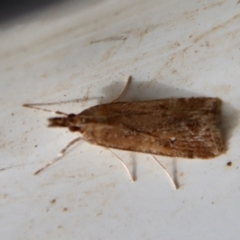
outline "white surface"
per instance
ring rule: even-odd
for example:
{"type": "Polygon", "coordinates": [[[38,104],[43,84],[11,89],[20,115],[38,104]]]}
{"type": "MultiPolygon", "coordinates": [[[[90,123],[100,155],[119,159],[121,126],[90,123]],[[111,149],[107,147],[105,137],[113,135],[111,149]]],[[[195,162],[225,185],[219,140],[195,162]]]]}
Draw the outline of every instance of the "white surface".
{"type": "MultiPolygon", "coordinates": [[[[2,28],[0,39],[0,66],[1,70],[0,93],[1,118],[0,139],[0,161],[2,170],[0,174],[0,234],[2,239],[181,239],[240,239],[239,220],[240,177],[239,160],[240,155],[239,146],[240,138],[238,116],[240,105],[239,89],[240,85],[240,7],[238,0],[222,1],[143,1],[134,1],[92,1],[90,5],[75,2],[55,7],[10,23],[2,28]],[[51,109],[77,113],[99,102],[107,102],[114,98],[124,84],[125,77],[131,74],[135,78],[124,100],[172,97],[207,96],[218,96],[225,102],[223,109],[225,125],[228,131],[228,153],[210,161],[188,160],[177,160],[176,165],[180,190],[174,190],[163,172],[149,155],[113,150],[131,167],[134,159],[136,163],[138,181],[132,184],[119,161],[106,149],[81,142],[59,162],[37,176],[32,175],[35,171],[51,160],[77,134],[69,133],[64,129],[47,129],[46,120],[51,114],[20,107],[24,103],[65,101],[76,98],[82,98],[83,102],[53,105],[51,109]],[[234,164],[230,167],[225,166],[230,160],[234,164]]],[[[169,158],[159,156],[158,159],[172,172],[174,162],[169,158]]]]}

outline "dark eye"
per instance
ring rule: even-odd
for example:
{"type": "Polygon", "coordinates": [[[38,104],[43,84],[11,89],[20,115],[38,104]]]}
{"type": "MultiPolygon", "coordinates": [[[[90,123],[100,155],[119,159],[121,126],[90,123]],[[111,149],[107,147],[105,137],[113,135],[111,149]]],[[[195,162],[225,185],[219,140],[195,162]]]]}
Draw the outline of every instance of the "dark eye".
{"type": "Polygon", "coordinates": [[[77,115],[73,114],[70,114],[69,113],[68,118],[73,118],[77,115]]]}
{"type": "Polygon", "coordinates": [[[80,131],[80,127],[72,126],[71,127],[70,125],[69,130],[73,132],[76,131],[80,131]]]}

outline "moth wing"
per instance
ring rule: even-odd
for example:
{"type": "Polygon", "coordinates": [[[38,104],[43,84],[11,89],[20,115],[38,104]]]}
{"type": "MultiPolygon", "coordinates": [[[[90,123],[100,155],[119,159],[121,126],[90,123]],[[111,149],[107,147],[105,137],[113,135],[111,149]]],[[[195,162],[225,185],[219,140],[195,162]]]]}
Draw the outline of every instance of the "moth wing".
{"type": "Polygon", "coordinates": [[[85,139],[90,142],[108,147],[155,154],[177,157],[194,158],[210,158],[221,154],[225,149],[221,133],[215,121],[220,113],[221,101],[216,98],[190,98],[188,99],[169,99],[140,102],[118,103],[101,105],[90,108],[81,113],[89,116],[97,123],[88,124],[90,131],[85,131],[85,139]]]}
{"type": "Polygon", "coordinates": [[[174,99],[176,98],[165,99],[146,101],[126,102],[122,102],[105,104],[94,106],[83,111],[81,115],[92,117],[99,117],[128,115],[132,114],[133,115],[138,115],[151,113],[158,112],[163,115],[168,112],[174,113],[176,115],[184,113],[193,112],[191,111],[196,110],[199,112],[218,114],[220,113],[221,105],[221,100],[217,98],[211,98],[199,97],[197,98],[182,98],[174,99]]]}
{"type": "Polygon", "coordinates": [[[85,140],[91,143],[108,147],[126,150],[162,155],[166,156],[190,158],[201,158],[205,159],[217,156],[224,152],[225,149],[221,134],[219,130],[216,126],[209,123],[208,119],[195,120],[194,123],[190,122],[180,122],[176,128],[172,126],[167,122],[164,128],[164,121],[162,126],[157,126],[151,125],[152,128],[142,129],[145,127],[141,125],[141,129],[129,124],[123,120],[122,123],[106,124],[88,124],[83,135],[85,140]]]}

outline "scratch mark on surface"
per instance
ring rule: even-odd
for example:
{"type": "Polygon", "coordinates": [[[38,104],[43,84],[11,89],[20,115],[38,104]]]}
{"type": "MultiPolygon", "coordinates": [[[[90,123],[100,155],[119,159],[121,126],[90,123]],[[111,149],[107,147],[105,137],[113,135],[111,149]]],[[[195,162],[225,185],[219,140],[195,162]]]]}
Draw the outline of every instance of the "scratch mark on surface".
{"type": "Polygon", "coordinates": [[[105,39],[94,40],[89,43],[92,44],[93,44],[101,42],[116,41],[123,40],[124,41],[128,38],[124,36],[111,36],[113,37],[103,38],[105,39]]]}

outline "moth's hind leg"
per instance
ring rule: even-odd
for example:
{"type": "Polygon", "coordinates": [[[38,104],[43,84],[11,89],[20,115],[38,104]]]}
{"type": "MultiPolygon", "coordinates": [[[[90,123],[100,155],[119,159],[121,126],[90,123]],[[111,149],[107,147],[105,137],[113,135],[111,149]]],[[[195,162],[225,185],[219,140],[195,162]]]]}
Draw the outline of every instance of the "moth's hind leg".
{"type": "Polygon", "coordinates": [[[129,86],[129,85],[132,80],[132,76],[129,76],[127,80],[126,84],[123,89],[118,96],[119,97],[116,97],[113,101],[109,102],[112,103],[116,102],[124,95],[126,91],[129,86]]]}
{"type": "Polygon", "coordinates": [[[158,165],[160,165],[160,166],[164,171],[168,177],[175,188],[176,189],[180,188],[179,187],[178,181],[177,180],[175,176],[174,177],[173,179],[167,170],[164,166],[159,160],[158,162],[158,159],[152,155],[151,155],[154,160],[155,160],[158,165]]]}
{"type": "Polygon", "coordinates": [[[132,175],[129,170],[128,168],[121,158],[120,158],[110,149],[109,149],[112,154],[119,160],[127,172],[132,182],[135,182],[136,180],[134,173],[133,175],[132,175]]]}

